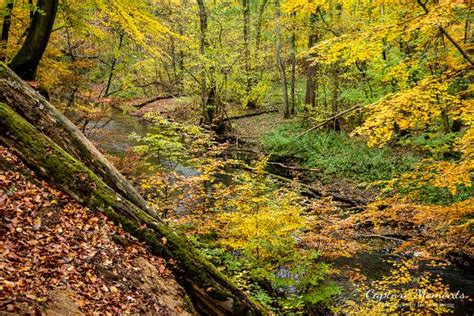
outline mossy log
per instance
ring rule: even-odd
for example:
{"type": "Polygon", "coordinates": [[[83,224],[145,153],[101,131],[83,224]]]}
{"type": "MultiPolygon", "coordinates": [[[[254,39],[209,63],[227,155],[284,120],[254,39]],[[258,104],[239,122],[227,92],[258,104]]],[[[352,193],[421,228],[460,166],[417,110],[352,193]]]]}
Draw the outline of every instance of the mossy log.
{"type": "Polygon", "coordinates": [[[136,205],[147,210],[152,216],[155,213],[148,207],[146,202],[136,190],[125,178],[96,148],[81,132],[76,126],[28,84],[20,78],[4,64],[0,62],[0,102],[7,104],[16,112],[37,128],[73,157],[82,162],[96,174],[108,185],[136,205]]]}
{"type": "Polygon", "coordinates": [[[157,219],[148,212],[127,199],[107,184],[95,173],[83,163],[68,153],[42,132],[17,113],[8,105],[0,102],[0,142],[11,148],[30,166],[56,186],[65,191],[82,203],[93,209],[102,211],[111,219],[140,240],[146,243],[154,253],[168,258],[172,258],[177,262],[175,272],[193,302],[196,309],[206,315],[263,315],[262,309],[252,301],[187,242],[186,238],[172,230],[168,225],[157,219]]]}

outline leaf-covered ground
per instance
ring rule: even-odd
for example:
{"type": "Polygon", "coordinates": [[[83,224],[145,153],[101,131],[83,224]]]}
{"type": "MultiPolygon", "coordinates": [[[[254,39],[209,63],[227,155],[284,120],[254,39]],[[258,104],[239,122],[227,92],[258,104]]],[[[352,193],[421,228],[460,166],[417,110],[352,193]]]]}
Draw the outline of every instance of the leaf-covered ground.
{"type": "Polygon", "coordinates": [[[179,286],[167,268],[170,263],[161,258],[150,255],[145,247],[112,223],[104,215],[90,210],[80,205],[68,195],[57,190],[38,178],[8,149],[0,146],[0,314],[46,313],[51,315],[80,314],[114,315],[130,313],[145,313],[151,315],[167,315],[186,314],[183,289],[179,286]]]}

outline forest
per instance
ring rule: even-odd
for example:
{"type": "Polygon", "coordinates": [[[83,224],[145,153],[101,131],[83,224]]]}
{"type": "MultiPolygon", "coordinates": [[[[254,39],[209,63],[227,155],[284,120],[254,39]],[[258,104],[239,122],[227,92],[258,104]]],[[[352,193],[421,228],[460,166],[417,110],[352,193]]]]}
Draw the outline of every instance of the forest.
{"type": "Polygon", "coordinates": [[[8,0],[2,0],[0,59],[0,315],[474,315],[474,27],[473,0],[8,0]]]}

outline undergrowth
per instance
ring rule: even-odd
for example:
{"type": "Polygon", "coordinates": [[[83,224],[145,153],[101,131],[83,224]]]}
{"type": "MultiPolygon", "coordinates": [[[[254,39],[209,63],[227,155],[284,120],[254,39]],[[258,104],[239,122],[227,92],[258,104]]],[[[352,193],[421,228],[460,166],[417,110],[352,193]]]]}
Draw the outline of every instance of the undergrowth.
{"type": "Polygon", "coordinates": [[[418,158],[414,154],[401,155],[388,148],[369,148],[362,140],[350,137],[344,133],[330,132],[323,131],[310,133],[298,137],[304,129],[298,122],[291,122],[264,136],[263,142],[266,149],[270,155],[297,158],[307,167],[321,169],[321,179],[326,180],[333,178],[345,178],[357,182],[372,182],[382,180],[388,180],[404,172],[409,171],[418,158]]]}

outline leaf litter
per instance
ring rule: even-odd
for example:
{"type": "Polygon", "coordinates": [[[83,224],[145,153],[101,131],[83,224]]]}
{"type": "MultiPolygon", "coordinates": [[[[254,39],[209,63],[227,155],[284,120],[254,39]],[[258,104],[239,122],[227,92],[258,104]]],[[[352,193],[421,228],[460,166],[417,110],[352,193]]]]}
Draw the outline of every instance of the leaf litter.
{"type": "Polygon", "coordinates": [[[184,291],[176,282],[168,267],[171,263],[150,254],[144,245],[115,225],[102,213],[93,211],[81,205],[65,193],[56,189],[37,177],[7,148],[0,146],[0,313],[5,312],[17,314],[34,313],[69,313],[75,309],[85,314],[106,315],[134,314],[165,315],[185,314],[184,291]],[[66,295],[75,306],[68,310],[60,309],[55,311],[54,307],[59,297],[58,292],[66,295]]]}

